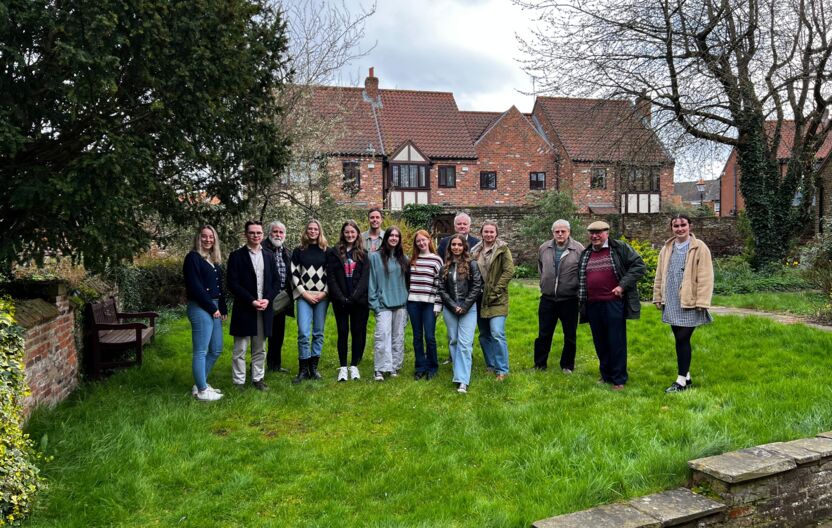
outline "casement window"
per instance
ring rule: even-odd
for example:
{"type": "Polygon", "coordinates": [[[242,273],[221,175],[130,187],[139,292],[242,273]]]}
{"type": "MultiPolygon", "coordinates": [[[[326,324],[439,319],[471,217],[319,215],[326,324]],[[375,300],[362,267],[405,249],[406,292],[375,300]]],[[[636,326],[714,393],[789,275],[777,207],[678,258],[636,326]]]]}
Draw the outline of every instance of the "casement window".
{"type": "Polygon", "coordinates": [[[626,214],[639,213],[659,213],[661,208],[660,182],[661,168],[657,166],[625,166],[620,173],[622,177],[621,190],[621,212],[626,214]]]}
{"type": "Polygon", "coordinates": [[[391,176],[392,184],[395,188],[404,189],[425,189],[429,188],[428,171],[428,166],[421,164],[393,164],[391,167],[391,176]]]}
{"type": "Polygon", "coordinates": [[[629,192],[658,192],[660,189],[660,167],[642,167],[636,166],[634,167],[628,167],[624,169],[625,181],[625,190],[629,192]]]}
{"type": "Polygon", "coordinates": [[[590,189],[607,189],[607,168],[593,168],[591,171],[590,189]]]}
{"type": "Polygon", "coordinates": [[[345,161],[342,163],[343,181],[343,187],[346,192],[357,192],[360,188],[360,163],[356,161],[345,161]]]}
{"type": "Polygon", "coordinates": [[[530,177],[529,186],[530,190],[546,190],[546,172],[530,172],[530,177]]]}
{"type": "Polygon", "coordinates": [[[497,173],[493,171],[481,171],[480,174],[480,188],[487,190],[495,190],[497,187],[497,173]]]}
{"type": "Polygon", "coordinates": [[[439,187],[450,188],[456,187],[455,166],[440,166],[438,169],[438,183],[439,187]]]}

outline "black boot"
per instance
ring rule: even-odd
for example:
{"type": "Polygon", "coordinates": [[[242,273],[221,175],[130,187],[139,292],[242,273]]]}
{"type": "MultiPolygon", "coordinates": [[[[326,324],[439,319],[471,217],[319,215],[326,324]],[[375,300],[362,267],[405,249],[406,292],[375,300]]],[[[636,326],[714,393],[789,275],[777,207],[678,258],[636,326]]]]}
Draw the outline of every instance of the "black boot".
{"type": "Polygon", "coordinates": [[[309,378],[317,380],[322,378],[321,374],[318,372],[317,368],[319,360],[319,357],[312,357],[309,361],[309,378]]]}
{"type": "Polygon", "coordinates": [[[293,379],[292,383],[297,384],[301,383],[304,379],[310,379],[309,372],[309,367],[310,359],[299,359],[299,368],[297,376],[293,379]]]}

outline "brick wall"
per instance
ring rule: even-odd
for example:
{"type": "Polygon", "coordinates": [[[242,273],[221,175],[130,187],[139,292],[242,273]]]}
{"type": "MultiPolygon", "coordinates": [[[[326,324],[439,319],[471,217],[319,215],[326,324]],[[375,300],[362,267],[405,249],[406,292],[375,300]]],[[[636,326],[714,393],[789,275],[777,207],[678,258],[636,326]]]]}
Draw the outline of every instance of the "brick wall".
{"type": "Polygon", "coordinates": [[[79,380],[79,365],[74,333],[74,311],[68,300],[65,284],[57,283],[46,289],[43,298],[16,300],[16,320],[25,330],[25,349],[24,358],[26,377],[31,393],[24,402],[24,412],[27,417],[36,405],[54,405],[66,399],[76,387],[79,380]]]}
{"type": "Polygon", "coordinates": [[[832,431],[816,437],[773,443],[690,461],[688,465],[692,471],[691,488],[706,491],[708,496],[701,495],[686,488],[667,491],[621,503],[613,504],[533,522],[534,528],[566,528],[578,526],[591,526],[595,528],[617,528],[624,525],[634,528],[644,528],[661,526],[742,528],[747,527],[794,527],[815,526],[818,521],[827,520],[832,516],[832,431]]]}

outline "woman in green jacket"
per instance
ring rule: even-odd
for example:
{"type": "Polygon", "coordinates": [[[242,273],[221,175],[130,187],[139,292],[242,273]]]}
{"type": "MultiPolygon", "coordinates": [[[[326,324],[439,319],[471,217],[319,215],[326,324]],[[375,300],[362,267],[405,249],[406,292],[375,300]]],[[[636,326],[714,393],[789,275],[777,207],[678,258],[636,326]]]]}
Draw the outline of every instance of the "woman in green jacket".
{"type": "Polygon", "coordinates": [[[509,304],[508,285],[514,273],[514,265],[511,253],[506,243],[498,238],[498,227],[494,221],[485,221],[481,229],[482,241],[472,248],[472,256],[477,262],[483,278],[483,291],[478,308],[479,341],[484,354],[487,367],[495,373],[497,380],[502,381],[509,373],[509,359],[507,341],[505,333],[505,325],[509,304]]]}

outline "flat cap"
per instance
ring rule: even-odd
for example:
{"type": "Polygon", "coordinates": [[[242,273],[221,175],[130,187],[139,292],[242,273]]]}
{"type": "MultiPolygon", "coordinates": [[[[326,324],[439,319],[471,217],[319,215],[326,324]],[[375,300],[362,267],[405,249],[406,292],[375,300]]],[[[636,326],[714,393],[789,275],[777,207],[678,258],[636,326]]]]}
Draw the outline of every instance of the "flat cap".
{"type": "Polygon", "coordinates": [[[610,228],[609,224],[603,221],[598,221],[591,223],[587,228],[588,231],[600,231],[609,230],[610,228]]]}

